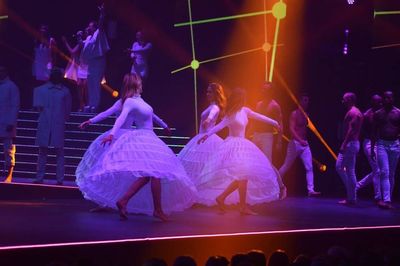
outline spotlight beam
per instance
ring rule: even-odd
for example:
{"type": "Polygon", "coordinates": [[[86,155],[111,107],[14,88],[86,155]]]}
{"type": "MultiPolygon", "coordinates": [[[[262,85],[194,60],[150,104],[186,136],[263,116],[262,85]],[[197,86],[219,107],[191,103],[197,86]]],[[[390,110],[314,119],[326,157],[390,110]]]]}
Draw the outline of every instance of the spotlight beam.
{"type": "MultiPolygon", "coordinates": [[[[267,24],[267,16],[265,13],[263,17],[264,21],[264,43],[267,43],[268,41],[268,36],[267,31],[268,33],[267,24]]],[[[265,51],[265,80],[269,79],[268,78],[268,53],[269,52],[265,51]]],[[[268,0],[264,0],[263,3],[264,11],[266,11],[266,1],[268,0]]]]}
{"type": "Polygon", "coordinates": [[[336,161],[337,160],[337,156],[334,152],[333,150],[328,144],[322,136],[312,121],[304,110],[299,103],[297,99],[293,93],[290,89],[286,82],[280,74],[279,72],[276,72],[277,77],[291,98],[295,103],[298,107],[300,111],[304,114],[307,119],[308,123],[308,126],[310,129],[316,136],[325,147],[335,160],[336,161]]]}
{"type": "Polygon", "coordinates": [[[0,16],[0,20],[8,19],[8,15],[2,15],[4,16],[0,16]]]}
{"type": "Polygon", "coordinates": [[[179,27],[191,25],[196,25],[200,24],[217,22],[221,21],[237,19],[261,15],[268,14],[272,13],[272,10],[266,10],[262,11],[247,13],[236,15],[220,17],[193,21],[178,23],[174,24],[174,27],[179,27]]]}

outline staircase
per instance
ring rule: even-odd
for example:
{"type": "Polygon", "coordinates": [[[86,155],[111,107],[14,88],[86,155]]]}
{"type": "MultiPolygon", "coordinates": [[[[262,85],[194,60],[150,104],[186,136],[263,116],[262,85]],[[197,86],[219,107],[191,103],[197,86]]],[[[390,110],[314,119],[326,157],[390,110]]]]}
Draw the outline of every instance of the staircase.
{"type": "MultiPolygon", "coordinates": [[[[65,181],[75,181],[75,170],[86,150],[94,139],[111,128],[115,120],[115,117],[111,117],[104,120],[97,124],[91,125],[85,130],[79,130],[78,125],[89,118],[93,117],[93,114],[76,113],[72,113],[67,123],[65,134],[65,181]]],[[[34,111],[25,111],[21,110],[19,116],[17,130],[17,136],[15,141],[16,149],[16,163],[13,176],[19,178],[25,179],[29,178],[31,179],[36,177],[36,171],[38,148],[35,143],[37,124],[39,113],[34,111]]],[[[176,154],[182,149],[189,139],[189,137],[176,136],[176,130],[172,128],[172,136],[165,136],[162,128],[156,127],[154,131],[176,154]]],[[[56,164],[56,159],[54,149],[49,148],[49,152],[47,162],[45,179],[51,179],[55,180],[56,164]]],[[[0,159],[0,164],[3,169],[4,163],[4,155],[0,159]]],[[[3,144],[1,141],[1,151],[3,151],[3,144]]]]}

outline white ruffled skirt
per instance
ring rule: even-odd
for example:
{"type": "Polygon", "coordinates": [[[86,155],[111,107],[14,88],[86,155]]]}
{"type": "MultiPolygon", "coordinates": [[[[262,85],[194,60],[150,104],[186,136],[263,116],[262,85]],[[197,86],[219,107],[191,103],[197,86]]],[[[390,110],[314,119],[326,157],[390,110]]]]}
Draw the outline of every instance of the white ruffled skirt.
{"type": "Polygon", "coordinates": [[[196,187],[199,182],[199,176],[203,169],[206,163],[208,163],[214,154],[218,149],[219,145],[223,144],[223,140],[215,134],[209,136],[205,142],[201,144],[197,144],[198,140],[205,135],[199,134],[192,138],[180,152],[178,155],[178,159],[180,160],[190,178],[196,187]]]}
{"type": "MultiPolygon", "coordinates": [[[[279,199],[279,187],[277,182],[278,172],[271,164],[265,155],[250,141],[241,137],[227,137],[219,147],[210,160],[205,165],[199,177],[196,186],[198,193],[198,202],[209,206],[216,205],[215,198],[225,190],[233,180],[248,180],[247,195],[247,203],[251,205],[273,201],[279,199]]],[[[237,190],[227,197],[226,204],[234,204],[239,202],[239,195],[237,190]]]]}
{"type": "MultiPolygon", "coordinates": [[[[180,162],[170,148],[156,136],[152,130],[140,129],[133,130],[129,129],[120,129],[114,138],[112,144],[105,147],[101,146],[101,141],[109,132],[102,134],[90,145],[76,171],[76,183],[86,199],[93,201],[102,206],[116,209],[115,204],[124,194],[134,181],[141,177],[153,177],[161,179],[161,201],[164,212],[169,213],[176,211],[181,211],[189,207],[194,203],[196,196],[196,189],[186,173],[180,162]]],[[[132,197],[127,206],[127,211],[131,213],[140,213],[152,215],[154,209],[150,185],[149,182],[136,194],[132,197]]]]}

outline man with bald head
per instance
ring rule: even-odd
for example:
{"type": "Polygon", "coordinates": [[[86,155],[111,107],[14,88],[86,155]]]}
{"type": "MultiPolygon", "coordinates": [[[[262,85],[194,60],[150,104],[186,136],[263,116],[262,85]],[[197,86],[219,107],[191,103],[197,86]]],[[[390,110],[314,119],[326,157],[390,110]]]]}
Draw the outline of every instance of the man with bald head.
{"type": "Polygon", "coordinates": [[[371,157],[375,159],[375,154],[374,149],[376,140],[377,148],[377,160],[380,171],[380,185],[383,201],[380,205],[381,208],[392,209],[391,201],[395,180],[395,173],[400,154],[400,144],[399,140],[400,130],[400,110],[394,106],[394,97],[392,91],[386,91],[383,95],[383,108],[374,113],[374,134],[371,147],[371,157]]]}
{"type": "MultiPolygon", "coordinates": [[[[364,138],[363,145],[363,149],[364,153],[367,158],[372,171],[361,180],[357,184],[356,189],[358,190],[365,187],[371,183],[373,183],[374,191],[374,198],[377,204],[381,204],[382,198],[380,187],[380,180],[379,176],[380,174],[378,165],[376,161],[371,158],[371,140],[373,133],[373,121],[375,112],[382,108],[382,97],[376,94],[371,97],[371,107],[363,115],[363,120],[362,131],[364,138]]],[[[376,146],[374,151],[376,154],[376,146]]]]}
{"type": "Polygon", "coordinates": [[[355,204],[357,199],[356,194],[356,186],[357,180],[355,172],[356,156],[360,148],[359,139],[363,117],[363,116],[359,109],[355,106],[356,102],[356,95],[351,92],[346,92],[343,96],[342,102],[347,110],[344,120],[343,127],[344,139],[341,145],[336,164],[336,169],[344,184],[347,192],[347,199],[338,202],[341,204],[355,204]]]}

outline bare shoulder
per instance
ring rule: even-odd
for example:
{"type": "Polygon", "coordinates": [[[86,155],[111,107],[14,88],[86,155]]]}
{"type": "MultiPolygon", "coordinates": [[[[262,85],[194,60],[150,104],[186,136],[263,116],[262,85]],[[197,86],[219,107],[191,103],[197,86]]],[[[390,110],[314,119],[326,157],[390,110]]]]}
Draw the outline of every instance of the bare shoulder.
{"type": "Polygon", "coordinates": [[[269,108],[276,109],[276,110],[280,110],[281,107],[280,107],[279,103],[275,100],[271,100],[271,102],[269,104],[269,108]]]}

